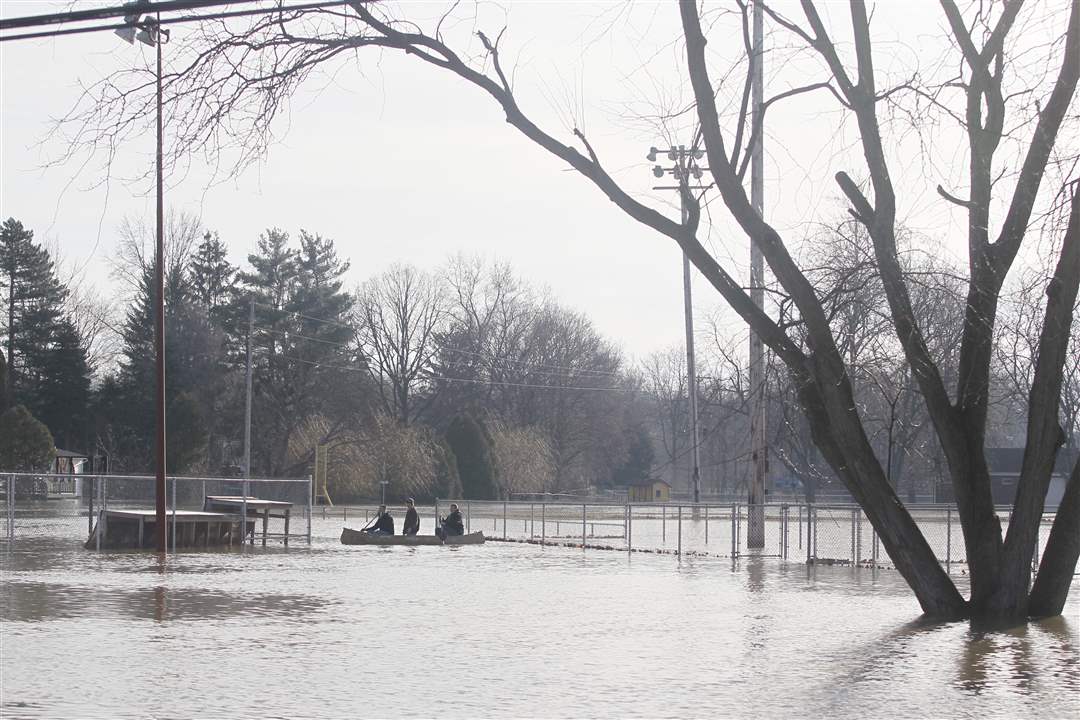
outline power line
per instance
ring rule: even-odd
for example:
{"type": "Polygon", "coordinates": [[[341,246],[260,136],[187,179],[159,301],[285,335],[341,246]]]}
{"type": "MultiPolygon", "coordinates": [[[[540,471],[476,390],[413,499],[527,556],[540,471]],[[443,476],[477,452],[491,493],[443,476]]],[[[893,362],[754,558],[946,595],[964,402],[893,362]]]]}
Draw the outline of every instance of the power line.
{"type": "MultiPolygon", "coordinates": [[[[288,6],[280,5],[270,8],[258,8],[251,10],[231,11],[198,15],[191,15],[162,19],[160,24],[164,26],[168,25],[266,14],[319,9],[344,5],[344,0],[323,0],[325,1],[288,6]]],[[[0,35],[0,42],[60,36],[121,29],[132,27],[130,23],[125,22],[103,25],[98,25],[23,33],[12,35],[0,35]]],[[[135,8],[128,8],[128,12],[135,12],[135,8]]],[[[253,0],[235,0],[243,3],[253,0]]],[[[227,3],[215,2],[220,5],[227,3]]],[[[143,12],[149,12],[144,7],[143,12]]]]}
{"type": "MultiPolygon", "coordinates": [[[[591,391],[606,391],[636,393],[641,392],[633,388],[573,386],[546,385],[485,380],[439,376],[426,374],[421,379],[435,381],[459,382],[477,384],[535,389],[591,391]]],[[[336,365],[317,361],[313,361],[283,354],[278,357],[318,367],[359,372],[368,372],[367,368],[362,368],[336,365]]]]}
{"type": "Polygon", "coordinates": [[[4,19],[0,19],[0,30],[3,30],[106,19],[134,14],[149,14],[182,10],[190,10],[225,5],[257,2],[261,0],[163,0],[159,2],[151,2],[147,1],[118,6],[104,7],[83,10],[4,19]]]}

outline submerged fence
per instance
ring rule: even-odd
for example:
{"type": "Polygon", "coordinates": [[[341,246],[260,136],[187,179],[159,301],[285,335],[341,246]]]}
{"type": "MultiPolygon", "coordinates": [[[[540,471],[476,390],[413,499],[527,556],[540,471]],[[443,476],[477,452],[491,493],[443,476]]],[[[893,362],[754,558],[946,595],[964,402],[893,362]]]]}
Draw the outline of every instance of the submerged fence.
{"type": "MultiPolygon", "coordinates": [[[[744,503],[666,504],[622,504],[609,502],[437,500],[434,506],[418,507],[423,535],[433,532],[436,519],[447,514],[450,502],[458,503],[468,532],[481,530],[490,538],[531,543],[642,552],[739,557],[749,554],[815,563],[888,567],[890,561],[864,512],[856,505],[779,503],[758,506],[763,547],[750,548],[749,538],[754,508],[744,503]]],[[[0,491],[4,508],[1,538],[89,533],[102,509],[154,508],[154,476],[113,475],[59,475],[0,473],[0,491]]],[[[311,540],[313,519],[319,539],[336,540],[342,524],[361,527],[373,518],[376,505],[313,507],[311,478],[295,479],[171,477],[167,477],[168,511],[202,509],[206,495],[247,496],[293,503],[294,518],[306,520],[306,530],[289,536],[311,540]]],[[[948,505],[908,505],[909,511],[944,568],[966,565],[965,547],[956,507],[948,505]]],[[[1055,513],[1044,513],[1032,564],[1038,564],[1055,513]]],[[[405,507],[391,505],[400,532],[405,507]]],[[[1009,508],[997,509],[1004,525],[1010,518],[1009,508]]]]}
{"type": "MultiPolygon", "coordinates": [[[[11,541],[19,537],[45,536],[72,533],[89,535],[104,512],[110,510],[145,510],[154,508],[156,499],[156,477],[147,475],[68,475],[17,473],[0,473],[0,487],[4,508],[2,537],[11,541]]],[[[311,478],[238,478],[166,476],[166,512],[202,510],[207,496],[222,496],[291,502],[297,518],[307,520],[304,532],[288,531],[268,532],[266,536],[277,539],[311,539],[311,513],[312,487],[311,478]]],[[[175,547],[177,523],[171,522],[169,544],[175,547]]],[[[238,515],[248,515],[247,503],[241,503],[238,515]]]]}
{"type": "MultiPolygon", "coordinates": [[[[706,504],[638,504],[453,500],[438,500],[434,506],[419,507],[422,534],[432,532],[436,517],[446,516],[451,502],[458,504],[467,532],[483,531],[489,539],[624,551],[736,557],[753,555],[816,563],[888,567],[891,563],[868,519],[857,505],[814,505],[779,503],[760,506],[764,546],[751,549],[749,539],[752,508],[744,503],[706,504]]],[[[966,554],[956,507],[947,505],[912,505],[908,509],[945,569],[966,565],[966,554]]],[[[375,505],[314,508],[316,520],[326,520],[330,529],[334,520],[359,528],[374,518],[375,505]]],[[[1045,513],[1040,527],[1038,550],[1032,561],[1037,564],[1055,514],[1045,513]]],[[[399,525],[404,515],[404,506],[388,506],[399,525]]],[[[998,509],[1004,524],[1010,516],[1007,508],[998,509]]]]}

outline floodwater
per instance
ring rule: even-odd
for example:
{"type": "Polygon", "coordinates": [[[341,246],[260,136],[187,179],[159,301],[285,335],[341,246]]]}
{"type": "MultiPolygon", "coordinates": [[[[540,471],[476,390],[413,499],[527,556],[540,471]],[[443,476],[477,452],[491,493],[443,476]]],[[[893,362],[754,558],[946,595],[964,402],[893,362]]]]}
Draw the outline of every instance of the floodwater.
{"type": "Polygon", "coordinates": [[[895,571],[817,566],[752,557],[738,559],[645,555],[492,542],[473,547],[351,547],[338,544],[341,521],[315,519],[313,544],[214,552],[180,552],[162,566],[153,554],[82,551],[73,532],[28,537],[0,546],[3,574],[0,592],[0,716],[7,718],[245,717],[344,718],[406,716],[593,717],[1006,717],[1080,717],[1080,583],[1075,587],[1065,617],[999,632],[978,632],[966,623],[927,624],[895,571]]]}

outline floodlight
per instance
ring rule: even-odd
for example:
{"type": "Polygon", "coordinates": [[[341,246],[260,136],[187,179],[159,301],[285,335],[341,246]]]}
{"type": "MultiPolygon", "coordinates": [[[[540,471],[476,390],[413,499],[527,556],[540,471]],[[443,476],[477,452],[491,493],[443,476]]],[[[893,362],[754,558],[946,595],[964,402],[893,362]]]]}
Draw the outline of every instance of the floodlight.
{"type": "Polygon", "coordinates": [[[155,36],[155,32],[148,27],[145,27],[138,32],[135,36],[136,39],[149,46],[154,46],[156,41],[155,36]]]}
{"type": "Polygon", "coordinates": [[[647,156],[647,160],[651,162],[655,162],[657,155],[659,151],[654,145],[650,150],[647,156]]]}
{"type": "Polygon", "coordinates": [[[119,37],[129,44],[133,44],[135,39],[136,32],[136,28],[132,26],[133,27],[124,27],[115,29],[114,33],[119,37]]]}
{"type": "Polygon", "coordinates": [[[654,166],[652,171],[655,177],[660,178],[664,177],[664,169],[659,165],[654,166]]]}
{"type": "Polygon", "coordinates": [[[672,161],[677,160],[678,156],[678,151],[673,148],[668,151],[668,159],[672,161]]]}
{"type": "Polygon", "coordinates": [[[700,149],[695,149],[693,152],[693,157],[700,160],[704,155],[704,151],[700,149]]]}

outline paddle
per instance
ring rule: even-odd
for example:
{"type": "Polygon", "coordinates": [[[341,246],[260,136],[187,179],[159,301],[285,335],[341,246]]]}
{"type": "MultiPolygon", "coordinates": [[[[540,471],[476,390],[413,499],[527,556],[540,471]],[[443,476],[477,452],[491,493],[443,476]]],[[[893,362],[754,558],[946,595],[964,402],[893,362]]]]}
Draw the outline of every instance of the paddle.
{"type": "Polygon", "coordinates": [[[371,529],[380,518],[380,514],[376,513],[375,517],[363,528],[358,532],[364,532],[371,529]]]}

